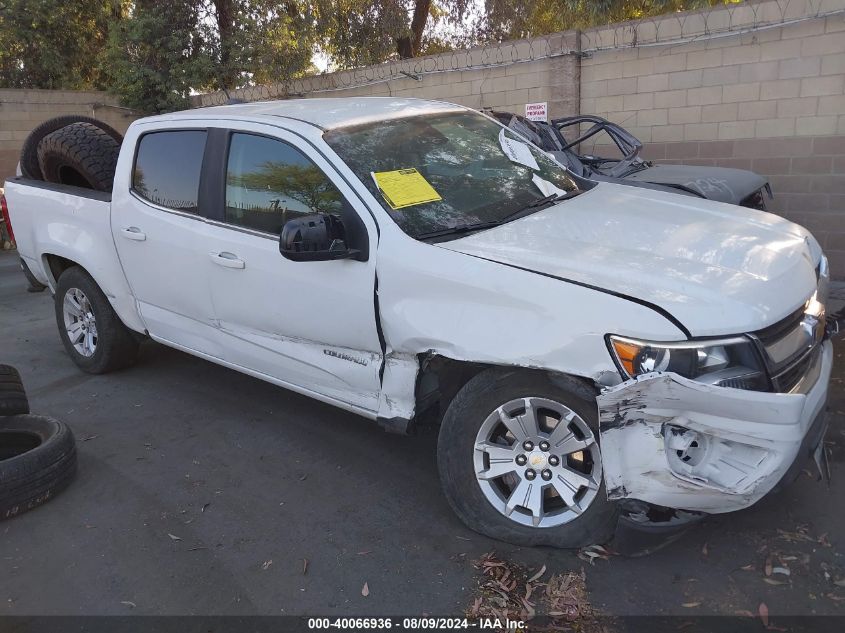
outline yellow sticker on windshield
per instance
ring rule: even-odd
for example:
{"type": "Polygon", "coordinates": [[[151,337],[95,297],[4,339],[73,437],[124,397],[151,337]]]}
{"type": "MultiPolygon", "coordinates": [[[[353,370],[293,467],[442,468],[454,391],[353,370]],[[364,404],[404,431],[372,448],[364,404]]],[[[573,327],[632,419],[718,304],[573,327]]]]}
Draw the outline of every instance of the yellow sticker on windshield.
{"type": "Polygon", "coordinates": [[[372,173],[373,178],[381,193],[392,209],[399,209],[410,206],[442,200],[440,196],[427,180],[414,168],[372,173]]]}

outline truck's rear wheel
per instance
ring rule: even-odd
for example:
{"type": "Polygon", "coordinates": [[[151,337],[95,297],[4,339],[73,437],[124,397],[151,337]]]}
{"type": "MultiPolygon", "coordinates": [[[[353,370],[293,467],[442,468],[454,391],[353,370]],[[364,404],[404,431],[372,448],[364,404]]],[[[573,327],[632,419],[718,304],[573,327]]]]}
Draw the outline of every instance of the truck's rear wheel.
{"type": "Polygon", "coordinates": [[[617,517],[615,504],[608,501],[604,490],[594,395],[587,386],[576,379],[563,376],[551,379],[541,373],[497,368],[485,371],[471,379],[459,392],[446,411],[438,439],[438,464],[443,487],[452,508],[470,528],[493,538],[521,545],[544,545],[569,548],[604,542],[612,536],[617,517]]]}
{"type": "Polygon", "coordinates": [[[97,126],[83,122],[68,125],[44,137],[38,147],[38,159],[43,178],[47,182],[77,186],[103,191],[111,191],[119,152],[120,144],[97,126]]]}
{"type": "Polygon", "coordinates": [[[52,118],[35,127],[26,138],[22,147],[19,164],[21,173],[24,177],[39,180],[43,179],[38,157],[38,147],[42,139],[48,135],[70,124],[81,122],[92,124],[102,130],[120,146],[123,139],[122,135],[109,125],[95,118],[82,115],[65,115],[52,118]]]}
{"type": "Polygon", "coordinates": [[[61,339],[68,353],[76,364],[86,372],[96,374],[105,373],[132,365],[136,361],[139,345],[132,333],[120,320],[102,291],[86,271],[78,267],[71,267],[63,272],[58,280],[55,307],[57,323],[61,339]]]}

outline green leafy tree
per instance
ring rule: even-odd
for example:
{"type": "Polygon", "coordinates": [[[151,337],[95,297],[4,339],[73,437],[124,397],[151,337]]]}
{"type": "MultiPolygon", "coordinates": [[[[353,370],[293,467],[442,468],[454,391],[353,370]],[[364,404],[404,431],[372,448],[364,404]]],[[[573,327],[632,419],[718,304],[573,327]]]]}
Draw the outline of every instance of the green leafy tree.
{"type": "Polygon", "coordinates": [[[167,0],[136,0],[129,14],[123,20],[113,21],[102,65],[109,89],[120,96],[126,105],[147,112],[165,112],[187,107],[192,88],[200,85],[212,66],[203,51],[198,22],[199,13],[196,7],[186,2],[171,2],[167,0]]]}
{"type": "Polygon", "coordinates": [[[84,89],[103,86],[97,61],[106,44],[109,21],[121,12],[120,4],[111,0],[0,0],[0,87],[11,88],[84,89]]]}
{"type": "Polygon", "coordinates": [[[571,29],[584,29],[599,25],[638,19],[675,12],[693,10],[721,4],[737,3],[742,0],[525,0],[517,3],[506,0],[486,0],[484,13],[476,23],[475,37],[481,41],[513,39],[538,36],[571,29]]]}
{"type": "Polygon", "coordinates": [[[205,53],[211,63],[211,71],[204,87],[211,89],[233,89],[249,84],[263,84],[302,75],[306,70],[310,70],[315,41],[315,19],[309,3],[298,0],[283,2],[272,0],[201,0],[199,4],[200,16],[200,29],[205,53]]]}
{"type": "Polygon", "coordinates": [[[338,67],[347,68],[376,64],[392,58],[408,58],[449,49],[449,41],[433,33],[431,27],[436,24],[459,24],[467,10],[470,0],[443,0],[437,4],[430,0],[316,0],[313,4],[320,47],[338,67]]]}

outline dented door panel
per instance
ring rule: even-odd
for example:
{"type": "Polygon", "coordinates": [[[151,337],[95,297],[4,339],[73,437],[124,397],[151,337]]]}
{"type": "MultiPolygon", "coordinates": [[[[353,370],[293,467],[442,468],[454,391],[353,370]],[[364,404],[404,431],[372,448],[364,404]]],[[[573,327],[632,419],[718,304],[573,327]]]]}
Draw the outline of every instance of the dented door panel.
{"type": "Polygon", "coordinates": [[[598,398],[601,444],[604,457],[606,486],[609,499],[637,499],[662,506],[714,513],[728,512],[752,505],[777,484],[796,459],[803,439],[819,415],[824,415],[832,358],[832,344],[827,340],[817,361],[820,365],[819,378],[807,393],[781,394],[741,390],[707,385],[670,373],[644,375],[605,390],[598,398]]]}

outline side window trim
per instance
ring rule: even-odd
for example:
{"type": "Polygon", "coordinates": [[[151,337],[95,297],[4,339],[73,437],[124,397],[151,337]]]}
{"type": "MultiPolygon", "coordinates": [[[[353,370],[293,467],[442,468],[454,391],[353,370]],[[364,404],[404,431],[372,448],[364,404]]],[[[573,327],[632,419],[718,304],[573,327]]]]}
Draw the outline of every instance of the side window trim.
{"type": "Polygon", "coordinates": [[[227,167],[230,139],[233,131],[225,128],[208,128],[207,137],[200,178],[198,200],[200,215],[212,221],[224,223],[227,167]]]}
{"type": "Polygon", "coordinates": [[[156,209],[194,219],[204,219],[203,206],[200,196],[202,188],[202,183],[205,172],[206,163],[209,147],[210,128],[204,127],[175,127],[173,128],[163,128],[146,131],[140,134],[136,140],[134,149],[128,189],[129,193],[138,200],[156,209]],[[166,133],[169,132],[206,132],[206,137],[200,174],[200,180],[198,193],[197,214],[159,204],[143,196],[140,192],[136,190],[134,185],[138,156],[142,141],[147,136],[158,133],[166,133]]]}

